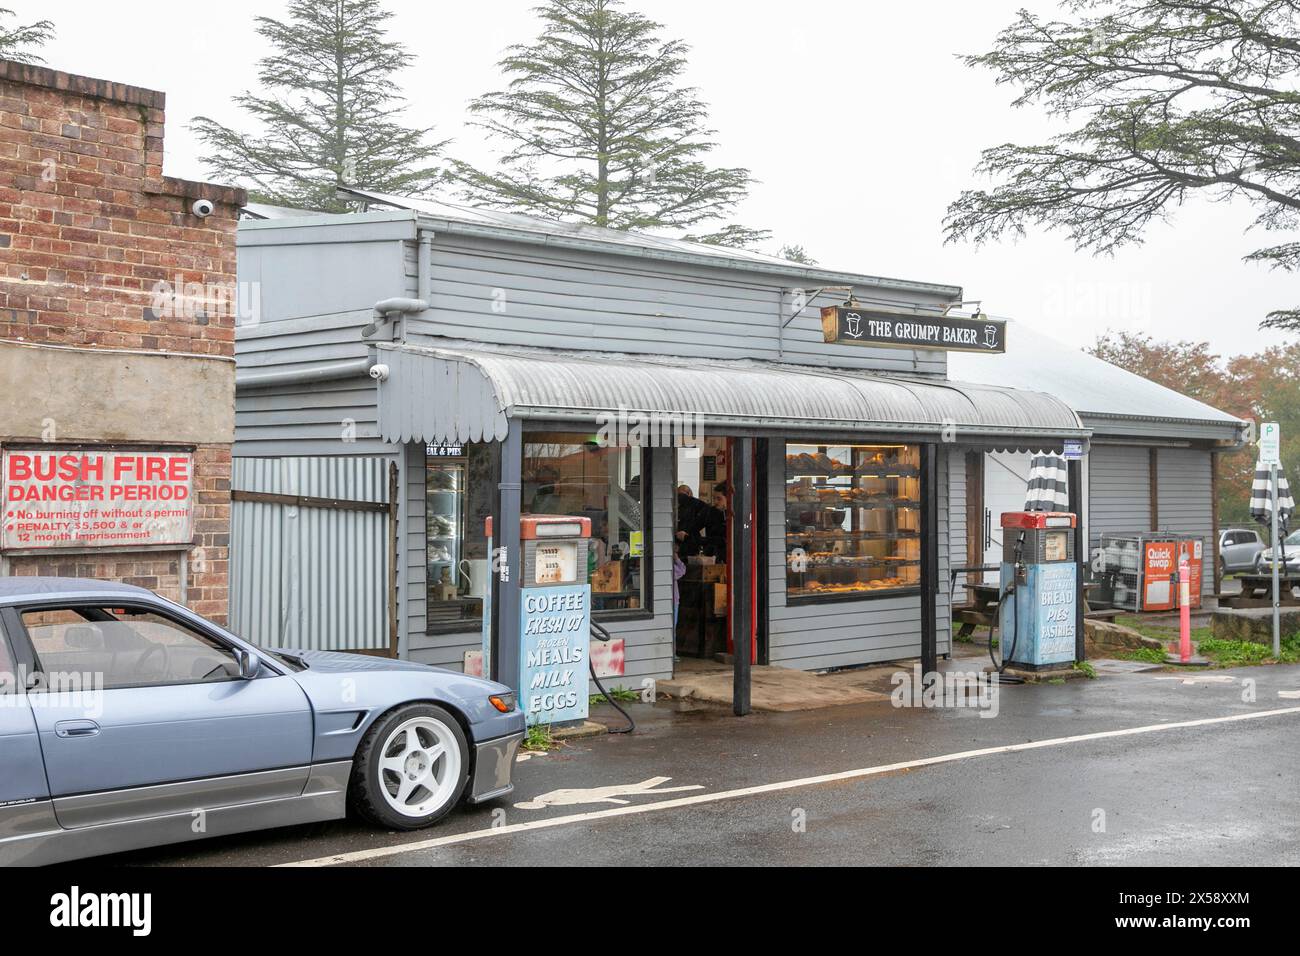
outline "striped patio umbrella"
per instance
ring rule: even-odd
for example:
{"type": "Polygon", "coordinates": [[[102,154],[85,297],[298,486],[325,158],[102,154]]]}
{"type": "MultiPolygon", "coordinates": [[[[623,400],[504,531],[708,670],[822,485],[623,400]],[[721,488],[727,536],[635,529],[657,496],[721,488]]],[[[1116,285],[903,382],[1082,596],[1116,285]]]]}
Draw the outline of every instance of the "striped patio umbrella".
{"type": "MultiPolygon", "coordinates": [[[[1266,526],[1271,525],[1272,501],[1270,467],[1257,461],[1252,484],[1250,511],[1253,519],[1266,526]]],[[[1290,492],[1287,480],[1279,467],[1278,480],[1278,523],[1283,535],[1285,535],[1290,516],[1295,508],[1295,503],[1290,492]]]]}
{"type": "Polygon", "coordinates": [[[1067,475],[1068,476],[1066,460],[1057,454],[1040,454],[1032,459],[1024,511],[1064,512],[1069,510],[1067,475]]]}

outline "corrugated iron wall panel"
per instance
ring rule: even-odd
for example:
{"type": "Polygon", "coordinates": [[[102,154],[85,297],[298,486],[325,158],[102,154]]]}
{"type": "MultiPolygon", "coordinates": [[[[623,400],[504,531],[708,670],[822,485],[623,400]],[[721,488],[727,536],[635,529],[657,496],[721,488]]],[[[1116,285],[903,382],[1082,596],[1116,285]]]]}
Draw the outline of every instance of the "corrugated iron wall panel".
{"type": "MultiPolygon", "coordinates": [[[[391,556],[389,517],[385,512],[349,510],[238,500],[233,503],[230,577],[232,627],[245,638],[266,647],[335,650],[383,650],[390,646],[388,598],[391,556]]],[[[247,458],[234,460],[231,490],[388,504],[388,458],[247,458]]]]}

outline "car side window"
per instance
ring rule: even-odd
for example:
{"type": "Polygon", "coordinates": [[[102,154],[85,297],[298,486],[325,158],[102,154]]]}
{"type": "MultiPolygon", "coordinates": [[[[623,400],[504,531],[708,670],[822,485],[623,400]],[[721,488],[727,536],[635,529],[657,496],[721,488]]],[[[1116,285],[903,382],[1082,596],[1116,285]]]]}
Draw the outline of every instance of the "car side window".
{"type": "Polygon", "coordinates": [[[142,686],[156,686],[232,680],[239,678],[238,664],[232,652],[218,642],[162,615],[141,608],[79,607],[27,610],[20,616],[34,648],[48,687],[83,686],[88,678],[105,689],[142,686]]]}

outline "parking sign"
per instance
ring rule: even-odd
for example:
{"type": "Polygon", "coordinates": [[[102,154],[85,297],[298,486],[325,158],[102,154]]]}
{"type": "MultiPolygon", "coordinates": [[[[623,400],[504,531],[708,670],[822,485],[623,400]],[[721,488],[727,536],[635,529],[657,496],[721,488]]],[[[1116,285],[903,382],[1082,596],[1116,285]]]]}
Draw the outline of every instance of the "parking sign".
{"type": "Polygon", "coordinates": [[[1275,422],[1266,422],[1261,425],[1260,437],[1258,442],[1260,462],[1264,464],[1280,463],[1280,425],[1275,422]]]}

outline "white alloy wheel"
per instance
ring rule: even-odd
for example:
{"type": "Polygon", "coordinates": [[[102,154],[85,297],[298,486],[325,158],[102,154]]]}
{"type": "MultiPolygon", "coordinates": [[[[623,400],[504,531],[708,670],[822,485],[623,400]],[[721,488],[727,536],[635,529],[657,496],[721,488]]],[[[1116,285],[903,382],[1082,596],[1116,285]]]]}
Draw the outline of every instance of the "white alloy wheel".
{"type": "Polygon", "coordinates": [[[457,738],[444,722],[431,716],[418,716],[404,721],[389,734],[382,747],[378,763],[378,788],[392,810],[406,817],[419,818],[436,812],[454,797],[461,783],[462,771],[462,754],[457,738]]]}

